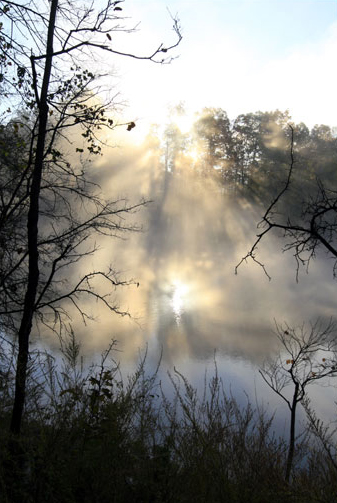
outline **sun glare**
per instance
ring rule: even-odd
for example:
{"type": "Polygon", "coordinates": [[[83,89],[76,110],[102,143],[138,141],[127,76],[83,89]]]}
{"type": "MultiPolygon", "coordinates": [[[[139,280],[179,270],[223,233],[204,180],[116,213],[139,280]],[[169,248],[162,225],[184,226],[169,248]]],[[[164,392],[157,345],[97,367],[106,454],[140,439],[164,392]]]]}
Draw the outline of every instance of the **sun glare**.
{"type": "Polygon", "coordinates": [[[181,316],[184,311],[185,311],[186,307],[187,296],[189,289],[187,285],[178,280],[174,280],[172,286],[173,290],[171,300],[171,306],[176,320],[179,325],[181,316]]]}
{"type": "Polygon", "coordinates": [[[174,116],[173,121],[179,129],[181,133],[188,133],[191,129],[194,121],[194,117],[190,115],[178,115],[178,114],[174,116]]]}

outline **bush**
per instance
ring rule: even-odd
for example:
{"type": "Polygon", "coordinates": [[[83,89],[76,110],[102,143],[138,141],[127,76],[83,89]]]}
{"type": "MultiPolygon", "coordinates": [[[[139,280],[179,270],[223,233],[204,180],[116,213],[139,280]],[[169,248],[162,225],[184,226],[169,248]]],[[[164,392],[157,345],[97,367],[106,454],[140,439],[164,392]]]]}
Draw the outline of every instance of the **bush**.
{"type": "Polygon", "coordinates": [[[86,371],[81,366],[80,348],[72,334],[67,344],[63,345],[63,362],[60,368],[51,355],[36,352],[32,354],[27,403],[23,432],[14,449],[8,434],[8,409],[12,399],[13,377],[11,370],[16,352],[2,354],[1,367],[0,502],[110,503],[139,502],[229,502],[238,503],[291,502],[333,502],[336,498],[336,471],[324,452],[307,439],[297,445],[293,476],[288,485],[284,481],[287,445],[272,432],[273,417],[258,408],[254,409],[247,398],[246,406],[240,407],[232,395],[227,393],[216,366],[213,377],[206,381],[201,395],[178,370],[170,375],[173,393],[169,399],[162,390],[158,377],[158,368],[150,376],[146,370],[146,354],[140,362],[134,374],[124,381],[119,366],[112,357],[115,343],[111,343],[98,365],[93,365],[86,371]]]}

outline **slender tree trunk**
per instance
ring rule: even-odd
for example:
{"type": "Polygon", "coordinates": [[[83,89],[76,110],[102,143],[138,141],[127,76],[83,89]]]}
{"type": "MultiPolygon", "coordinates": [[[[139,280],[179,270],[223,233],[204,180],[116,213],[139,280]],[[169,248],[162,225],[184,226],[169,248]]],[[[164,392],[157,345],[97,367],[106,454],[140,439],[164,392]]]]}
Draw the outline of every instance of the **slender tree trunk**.
{"type": "Polygon", "coordinates": [[[292,404],[291,409],[290,437],[288,455],[287,459],[286,472],[285,478],[286,482],[289,482],[292,465],[294,453],[295,441],[295,428],[296,412],[296,408],[298,400],[298,396],[299,384],[295,382],[295,387],[292,404]]]}
{"type": "Polygon", "coordinates": [[[46,50],[46,57],[41,92],[38,104],[39,108],[39,121],[35,160],[34,165],[30,193],[30,200],[27,224],[28,234],[28,243],[29,265],[27,287],[24,302],[23,313],[18,335],[19,348],[16,372],[15,393],[14,403],[10,427],[10,431],[16,435],[20,435],[26,388],[27,367],[29,351],[29,342],[35,306],[39,275],[38,232],[39,208],[39,200],[44,157],[45,144],[48,115],[48,105],[47,98],[52,67],[53,51],[53,43],[56,15],[58,0],[52,0],[51,5],[46,50]]]}

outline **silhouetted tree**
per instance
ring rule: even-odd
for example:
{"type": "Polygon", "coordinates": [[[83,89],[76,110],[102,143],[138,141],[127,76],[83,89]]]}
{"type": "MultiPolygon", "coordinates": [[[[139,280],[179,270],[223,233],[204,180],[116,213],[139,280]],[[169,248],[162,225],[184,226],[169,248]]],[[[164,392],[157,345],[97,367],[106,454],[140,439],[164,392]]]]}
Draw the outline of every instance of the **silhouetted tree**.
{"type": "MultiPolygon", "coordinates": [[[[143,56],[114,49],[110,33],[129,30],[120,26],[122,19],[121,1],[107,0],[106,4],[95,9],[92,3],[70,3],[65,0],[53,0],[46,2],[41,2],[22,5],[10,1],[1,3],[1,13],[5,20],[1,27],[0,45],[4,49],[1,59],[1,74],[2,94],[24,110],[28,132],[25,147],[24,165],[10,195],[3,200],[2,213],[6,222],[18,215],[26,220],[26,231],[22,231],[22,247],[15,256],[11,255],[2,283],[2,292],[6,297],[1,319],[12,320],[13,329],[18,335],[18,353],[14,404],[11,422],[11,433],[20,434],[24,402],[30,336],[34,319],[55,327],[56,322],[60,323],[67,314],[63,306],[64,299],[68,299],[85,320],[86,315],[80,305],[80,296],[88,295],[104,303],[111,311],[125,314],[115,305],[111,291],[124,282],[119,280],[113,269],[88,272],[76,279],[65,273],[69,266],[96,250],[96,246],[88,244],[92,233],[111,237],[135,227],[125,222],[125,216],[139,208],[144,202],[131,204],[124,200],[105,201],[97,187],[90,182],[80,158],[85,149],[88,154],[100,154],[102,149],[96,132],[103,127],[113,129],[114,123],[108,112],[114,100],[103,102],[96,95],[98,77],[84,65],[95,60],[95,51],[100,50],[106,53],[163,63],[167,52],[178,45],[181,39],[178,23],[174,18],[174,29],[178,38],[170,47],[160,45],[151,54],[143,56]],[[71,141],[69,127],[82,134],[84,145],[80,144],[74,149],[79,159],[70,161],[61,145],[61,141],[71,141]],[[97,290],[97,279],[107,283],[107,292],[97,290]],[[25,278],[18,289],[12,290],[20,273],[25,278]],[[23,190],[25,208],[23,212],[17,196],[23,190]]],[[[14,133],[19,135],[20,123],[15,122],[14,133]]],[[[134,122],[128,125],[131,130],[134,122]]]]}
{"type": "Polygon", "coordinates": [[[231,174],[233,161],[232,157],[233,143],[230,121],[226,112],[220,109],[206,108],[202,112],[194,125],[194,132],[200,145],[199,149],[201,153],[199,160],[199,169],[204,176],[212,176],[213,178],[217,175],[220,183],[231,185],[233,181],[231,174]]]}
{"type": "Polygon", "coordinates": [[[288,112],[258,112],[239,115],[234,121],[230,121],[225,111],[218,109],[205,109],[194,125],[194,130],[201,147],[201,154],[199,162],[202,166],[201,170],[206,174],[217,178],[219,183],[227,192],[240,194],[258,201],[263,201],[270,192],[277,192],[286,161],[284,150],[284,142],[287,136],[286,124],[289,119],[288,112]]]}
{"type": "Polygon", "coordinates": [[[324,327],[317,323],[308,330],[302,325],[298,330],[287,326],[277,326],[276,336],[281,344],[280,353],[273,359],[265,363],[264,367],[260,370],[260,374],[271,389],[285,401],[290,411],[290,427],[289,446],[286,465],[285,480],[289,481],[293,462],[296,436],[295,434],[297,405],[305,400],[308,386],[325,378],[337,376],[336,353],[337,344],[334,336],[335,326],[331,323],[324,327]],[[292,387],[292,397],[288,396],[286,391],[288,387],[292,387]]]}

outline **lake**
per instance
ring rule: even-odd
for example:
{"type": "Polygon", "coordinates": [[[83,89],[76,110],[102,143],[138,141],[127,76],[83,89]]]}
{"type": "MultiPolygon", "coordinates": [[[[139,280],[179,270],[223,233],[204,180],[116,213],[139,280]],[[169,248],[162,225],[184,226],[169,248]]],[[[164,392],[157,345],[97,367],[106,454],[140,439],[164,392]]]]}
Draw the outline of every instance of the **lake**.
{"type": "MultiPolygon", "coordinates": [[[[140,195],[153,200],[148,206],[134,216],[135,220],[143,226],[143,231],[113,242],[101,239],[101,250],[91,265],[97,269],[110,260],[123,278],[133,278],[135,284],[116,290],[116,301],[122,310],[128,310],[131,317],[112,317],[98,304],[86,306],[98,322],[85,327],[81,324],[75,325],[75,332],[81,335],[82,348],[88,359],[106,346],[111,338],[116,339],[121,352],[117,355],[127,370],[132,370],[140,354],[147,350],[148,367],[153,369],[162,354],[161,372],[163,376],[175,366],[197,386],[202,388],[205,369],[211,373],[215,354],[219,370],[225,381],[245,402],[244,389],[255,400],[271,402],[271,409],[279,405],[286,415],[286,407],[263,383],[258,371],[264,360],[278,351],[274,324],[288,324],[294,327],[315,322],[319,317],[323,322],[336,315],[336,284],[332,272],[332,262],[323,254],[311,263],[308,271],[300,268],[297,282],[295,258],[289,253],[281,252],[285,242],[278,236],[269,236],[258,250],[258,259],[266,265],[271,281],[264,273],[261,267],[251,261],[242,264],[236,276],[235,267],[252,245],[257,232],[256,226],[264,210],[242,199],[227,195],[189,173],[165,179],[151,175],[148,164],[125,162],[122,172],[117,170],[105,178],[105,164],[101,165],[100,180],[106,190],[118,186],[120,192],[135,197],[140,195]]],[[[319,390],[314,393],[318,406],[324,417],[332,414],[331,393],[325,390],[323,395],[319,390]]]]}

